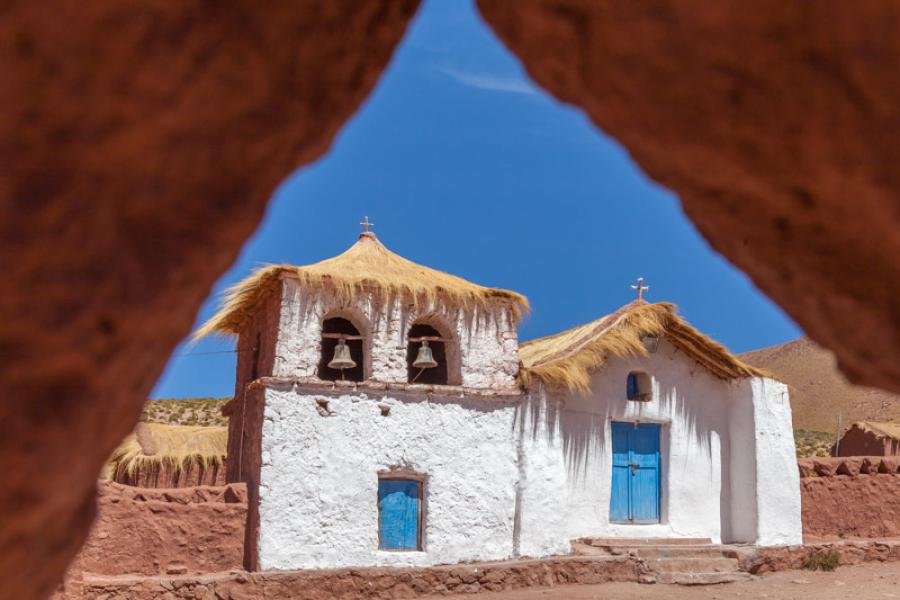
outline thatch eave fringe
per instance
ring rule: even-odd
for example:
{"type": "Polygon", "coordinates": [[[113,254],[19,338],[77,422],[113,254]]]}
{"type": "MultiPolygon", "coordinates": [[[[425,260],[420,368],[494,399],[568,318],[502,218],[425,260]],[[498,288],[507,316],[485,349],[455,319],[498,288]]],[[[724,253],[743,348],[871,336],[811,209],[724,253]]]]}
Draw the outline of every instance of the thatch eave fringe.
{"type": "Polygon", "coordinates": [[[560,389],[583,393],[589,393],[592,373],[601,367],[611,355],[624,358],[649,355],[641,339],[643,335],[652,334],[666,340],[715,376],[727,380],[755,376],[772,377],[769,373],[744,363],[724,347],[695,329],[678,315],[674,304],[634,302],[598,320],[554,335],[523,343],[520,347],[520,358],[523,364],[519,378],[520,384],[526,388],[538,380],[549,389],[560,389]]]}
{"type": "Polygon", "coordinates": [[[225,291],[221,309],[195,332],[192,339],[196,340],[211,334],[237,335],[281,280],[286,277],[296,278],[305,289],[328,291],[347,303],[363,292],[380,296],[385,303],[394,298],[400,298],[417,306],[424,306],[437,301],[464,309],[507,304],[515,323],[529,310],[528,301],[523,295],[503,289],[484,287],[449,274],[414,263],[388,250],[370,233],[364,233],[350,249],[338,256],[308,266],[278,265],[267,265],[258,269],[248,277],[225,291]]]}

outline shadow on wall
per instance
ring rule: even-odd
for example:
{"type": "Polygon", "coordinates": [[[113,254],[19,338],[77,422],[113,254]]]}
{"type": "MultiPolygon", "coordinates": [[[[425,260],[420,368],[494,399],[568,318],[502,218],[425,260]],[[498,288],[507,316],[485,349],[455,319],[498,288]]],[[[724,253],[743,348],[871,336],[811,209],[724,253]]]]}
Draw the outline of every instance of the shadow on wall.
{"type": "Polygon", "coordinates": [[[584,486],[595,476],[611,477],[611,472],[597,473],[611,459],[609,423],[613,421],[659,423],[664,425],[660,447],[661,455],[660,490],[662,503],[661,518],[665,522],[668,511],[666,505],[669,472],[694,468],[699,453],[706,458],[705,464],[710,480],[716,477],[715,466],[718,461],[721,470],[720,491],[720,522],[723,539],[731,539],[731,487],[730,474],[731,454],[727,429],[729,421],[730,400],[724,388],[720,397],[696,397],[691,401],[677,386],[654,380],[655,399],[651,402],[627,401],[625,395],[625,381],[623,377],[621,397],[598,391],[586,394],[575,392],[568,394],[537,387],[518,410],[517,421],[523,433],[534,441],[545,435],[552,447],[559,447],[562,453],[570,487],[584,486]],[[674,435],[680,440],[673,449],[671,441],[674,435]]]}

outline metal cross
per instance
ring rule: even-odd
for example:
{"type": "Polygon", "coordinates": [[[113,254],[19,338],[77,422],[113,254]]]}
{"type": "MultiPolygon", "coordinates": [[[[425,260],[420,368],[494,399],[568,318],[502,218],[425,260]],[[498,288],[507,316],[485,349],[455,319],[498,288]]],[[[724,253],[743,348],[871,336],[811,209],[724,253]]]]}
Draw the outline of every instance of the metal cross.
{"type": "Polygon", "coordinates": [[[643,277],[638,277],[636,285],[631,285],[632,289],[637,291],[638,297],[636,298],[640,301],[642,298],[643,292],[650,290],[649,285],[645,286],[643,277]]]}
{"type": "Polygon", "coordinates": [[[370,223],[368,219],[368,216],[365,216],[363,221],[359,223],[364,227],[364,232],[368,232],[370,227],[374,227],[375,225],[374,223],[370,223]]]}

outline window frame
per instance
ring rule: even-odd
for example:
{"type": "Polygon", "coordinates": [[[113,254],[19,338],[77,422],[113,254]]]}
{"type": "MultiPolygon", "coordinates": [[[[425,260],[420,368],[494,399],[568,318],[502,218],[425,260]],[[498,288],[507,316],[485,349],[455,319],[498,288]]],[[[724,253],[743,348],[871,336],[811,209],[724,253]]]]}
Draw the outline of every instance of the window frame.
{"type": "Polygon", "coordinates": [[[427,481],[427,477],[420,473],[403,470],[378,472],[378,485],[376,489],[376,503],[378,538],[378,552],[402,553],[417,552],[424,552],[425,500],[425,488],[427,481]],[[382,548],[382,534],[381,511],[378,505],[378,490],[382,480],[396,480],[413,481],[417,483],[418,494],[417,531],[416,548],[382,548]]]}
{"type": "Polygon", "coordinates": [[[626,400],[636,402],[648,402],[652,400],[653,396],[653,387],[652,378],[646,371],[635,370],[628,373],[626,379],[626,400]],[[643,387],[650,388],[644,391],[643,387]],[[632,387],[632,380],[634,384],[632,387]]]}

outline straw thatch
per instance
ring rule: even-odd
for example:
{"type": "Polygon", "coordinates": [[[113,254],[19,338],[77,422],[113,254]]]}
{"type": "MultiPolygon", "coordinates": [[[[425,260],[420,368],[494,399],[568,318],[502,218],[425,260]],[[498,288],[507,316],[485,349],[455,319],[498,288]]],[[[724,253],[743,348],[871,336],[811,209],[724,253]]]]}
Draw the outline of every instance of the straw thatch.
{"type": "Polygon", "coordinates": [[[733,355],[724,347],[698,331],[677,314],[675,305],[668,303],[649,304],[643,301],[635,301],[600,319],[555,335],[526,342],[519,346],[519,354],[523,367],[520,372],[521,383],[526,387],[537,379],[549,387],[585,392],[589,391],[591,372],[601,367],[609,356],[630,357],[649,355],[640,338],[650,333],[664,339],[718,377],[726,379],[754,376],[769,376],[766,372],[746,364],[733,355]]]}
{"type": "Polygon", "coordinates": [[[414,263],[388,250],[372,232],[360,234],[359,240],[345,252],[335,257],[308,266],[270,265],[259,269],[226,292],[222,308],[194,334],[195,340],[213,333],[236,335],[284,275],[298,278],[304,287],[314,289],[327,289],[346,300],[363,291],[373,291],[385,297],[399,296],[415,304],[424,304],[437,299],[460,306],[483,305],[497,301],[508,302],[517,321],[528,306],[526,298],[518,293],[500,289],[483,287],[452,275],[414,263]]]}
{"type": "Polygon", "coordinates": [[[223,475],[227,451],[227,427],[182,426],[153,423],[139,423],[134,432],[123,441],[110,458],[107,472],[110,479],[119,483],[152,487],[181,487],[187,485],[214,484],[223,475]]]}
{"type": "Polygon", "coordinates": [[[856,428],[868,433],[872,434],[877,438],[881,439],[900,440],[900,423],[865,421],[860,421],[852,424],[851,428],[856,428]]]}

